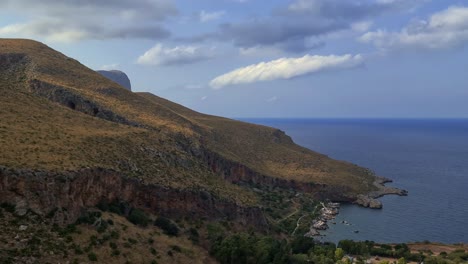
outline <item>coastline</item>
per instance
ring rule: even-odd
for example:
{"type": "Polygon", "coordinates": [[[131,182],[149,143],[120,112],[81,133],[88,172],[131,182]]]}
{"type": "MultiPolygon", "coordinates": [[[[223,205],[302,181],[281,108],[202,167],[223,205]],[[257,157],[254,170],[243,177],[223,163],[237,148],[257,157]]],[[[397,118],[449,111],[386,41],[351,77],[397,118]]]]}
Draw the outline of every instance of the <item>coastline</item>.
{"type": "Polygon", "coordinates": [[[385,186],[384,184],[394,182],[390,178],[380,177],[377,177],[373,184],[378,190],[371,192],[366,195],[361,194],[357,196],[356,200],[351,203],[361,206],[373,209],[380,209],[384,206],[381,201],[376,199],[386,195],[391,195],[408,196],[408,190],[401,189],[394,187],[385,186]]]}
{"type": "Polygon", "coordinates": [[[322,236],[319,231],[323,231],[329,228],[328,225],[328,221],[335,219],[339,212],[340,203],[329,202],[325,205],[322,201],[321,203],[322,207],[320,210],[320,214],[317,218],[313,220],[310,226],[309,231],[303,236],[308,237],[313,237],[322,236]]]}
{"type": "MultiPolygon", "coordinates": [[[[383,205],[381,201],[377,199],[386,195],[392,195],[407,196],[409,191],[402,189],[394,187],[389,187],[384,184],[393,182],[392,180],[384,177],[377,177],[373,184],[378,190],[371,192],[366,195],[361,194],[357,196],[356,200],[350,203],[363,207],[373,209],[382,209],[383,205]]],[[[320,214],[317,218],[312,221],[308,232],[303,236],[310,237],[325,237],[319,231],[324,231],[329,228],[328,223],[329,221],[334,220],[339,213],[340,203],[334,202],[329,202],[325,203],[321,202],[322,207],[320,210],[320,214]]],[[[342,221],[342,224],[349,225],[348,221],[342,221]]],[[[360,231],[356,230],[354,232],[358,233],[360,231]]],[[[336,222],[332,222],[332,224],[337,224],[336,222]]]]}

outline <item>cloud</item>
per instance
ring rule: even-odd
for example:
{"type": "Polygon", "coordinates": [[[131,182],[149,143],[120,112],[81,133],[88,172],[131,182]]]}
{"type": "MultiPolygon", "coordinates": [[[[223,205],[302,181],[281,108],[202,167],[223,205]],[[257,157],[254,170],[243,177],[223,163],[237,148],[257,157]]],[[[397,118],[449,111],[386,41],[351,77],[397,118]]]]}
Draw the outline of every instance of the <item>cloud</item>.
{"type": "Polygon", "coordinates": [[[207,99],[209,97],[207,96],[202,96],[201,99],[203,101],[207,99]]]}
{"type": "Polygon", "coordinates": [[[120,64],[106,64],[108,65],[103,65],[98,69],[101,70],[115,70],[119,68],[120,68],[120,64]]]}
{"type": "Polygon", "coordinates": [[[279,12],[288,15],[300,15],[317,16],[325,18],[338,19],[349,21],[355,21],[381,15],[386,13],[404,11],[413,9],[426,1],[427,0],[359,0],[353,1],[331,0],[296,0],[287,7],[287,9],[279,12]]]}
{"type": "Polygon", "coordinates": [[[239,48],[239,54],[243,56],[250,57],[274,57],[279,55],[283,53],[281,50],[275,47],[271,47],[253,46],[254,47],[243,48],[239,48]]]}
{"type": "Polygon", "coordinates": [[[153,47],[147,51],[137,59],[137,64],[148,65],[167,65],[188,64],[197,62],[203,60],[209,59],[213,57],[213,49],[204,49],[200,47],[194,46],[187,46],[165,47],[161,44],[158,44],[153,47]]]}
{"type": "Polygon", "coordinates": [[[220,19],[221,17],[225,15],[225,11],[205,12],[207,11],[202,10],[199,15],[199,18],[201,22],[207,22],[220,19]]]}
{"type": "Polygon", "coordinates": [[[358,22],[351,24],[351,29],[356,32],[365,32],[369,30],[372,27],[373,23],[374,22],[368,21],[361,21],[359,22],[358,22]]]}
{"type": "Polygon", "coordinates": [[[222,25],[220,38],[232,41],[238,47],[248,48],[258,46],[275,46],[285,51],[300,52],[313,49],[322,46],[308,39],[312,36],[316,37],[347,27],[344,23],[333,21],[312,21],[312,19],[300,19],[287,21],[277,20],[262,20],[252,21],[236,24],[226,24],[222,25]]]}
{"type": "Polygon", "coordinates": [[[276,96],[272,96],[274,97],[271,97],[267,99],[266,98],[266,102],[271,103],[273,103],[277,101],[278,99],[278,97],[276,96]]]}
{"type": "Polygon", "coordinates": [[[342,0],[296,0],[289,4],[279,7],[266,16],[258,17],[240,22],[223,24],[214,32],[182,39],[182,40],[197,42],[208,40],[231,42],[237,47],[246,49],[254,47],[272,47],[289,52],[302,53],[325,46],[323,39],[331,34],[345,30],[351,30],[356,32],[369,30],[370,24],[369,20],[383,14],[395,12],[403,12],[414,8],[427,0],[395,0],[391,1],[373,0],[346,1],[342,0]]]}
{"type": "Polygon", "coordinates": [[[460,47],[468,43],[468,7],[452,6],[440,12],[435,13],[426,20],[420,20],[411,23],[398,32],[389,32],[385,30],[379,30],[367,33],[361,36],[359,40],[366,43],[371,43],[380,48],[385,50],[410,48],[421,49],[446,49],[460,47]]]}
{"type": "Polygon", "coordinates": [[[363,63],[363,58],[360,54],[354,55],[347,54],[342,56],[332,55],[327,56],[311,55],[307,55],[297,58],[283,58],[267,62],[263,62],[237,69],[217,77],[210,82],[210,86],[214,89],[219,89],[225,86],[230,85],[251,83],[263,81],[269,81],[279,79],[289,79],[295,77],[314,73],[327,70],[336,70],[357,67],[363,63]]]}
{"type": "Polygon", "coordinates": [[[51,41],[71,42],[87,39],[99,39],[134,38],[157,39],[167,38],[171,33],[160,24],[167,18],[176,15],[178,11],[170,0],[144,0],[140,1],[124,0],[107,1],[71,0],[60,1],[54,0],[35,1],[31,0],[8,0],[0,2],[0,10],[6,13],[19,14],[26,19],[23,23],[11,24],[0,27],[0,35],[11,37],[42,37],[51,41]]]}
{"type": "Polygon", "coordinates": [[[183,86],[184,89],[191,90],[201,89],[205,87],[204,85],[200,84],[187,84],[183,86]]]}

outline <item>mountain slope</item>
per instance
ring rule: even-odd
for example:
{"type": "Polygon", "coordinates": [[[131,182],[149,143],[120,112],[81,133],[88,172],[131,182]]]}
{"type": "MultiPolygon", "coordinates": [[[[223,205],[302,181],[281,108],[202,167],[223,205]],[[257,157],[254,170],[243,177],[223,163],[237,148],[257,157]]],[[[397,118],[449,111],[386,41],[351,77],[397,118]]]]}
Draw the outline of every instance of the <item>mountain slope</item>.
{"type": "MultiPolygon", "coordinates": [[[[43,188],[31,183],[27,175],[37,175],[38,171],[52,178],[66,178],[53,184],[58,191],[47,199],[77,199],[81,202],[67,203],[68,221],[78,216],[80,208],[93,205],[101,200],[126,199],[135,204],[173,215],[187,213],[217,218],[226,216],[257,225],[265,225],[259,210],[262,206],[259,195],[251,187],[290,189],[313,194],[316,198],[353,202],[359,195],[378,190],[374,184],[375,176],[366,169],[349,163],[335,160],[297,145],[281,130],[203,114],[148,93],[133,93],[70,58],[40,43],[29,40],[1,39],[0,44],[0,141],[2,148],[0,155],[0,175],[6,179],[0,187],[0,199],[14,199],[28,203],[37,191],[27,188],[43,188]],[[86,198],[82,195],[74,196],[60,192],[61,188],[89,189],[91,184],[99,185],[100,190],[93,190],[86,198]],[[140,190],[164,194],[157,201],[140,190]],[[114,186],[115,191],[108,191],[105,186],[114,186]],[[15,188],[24,192],[19,194],[15,188]],[[20,175],[19,179],[11,175],[20,175]]],[[[41,202],[33,206],[40,214],[58,205],[41,202]]]]}

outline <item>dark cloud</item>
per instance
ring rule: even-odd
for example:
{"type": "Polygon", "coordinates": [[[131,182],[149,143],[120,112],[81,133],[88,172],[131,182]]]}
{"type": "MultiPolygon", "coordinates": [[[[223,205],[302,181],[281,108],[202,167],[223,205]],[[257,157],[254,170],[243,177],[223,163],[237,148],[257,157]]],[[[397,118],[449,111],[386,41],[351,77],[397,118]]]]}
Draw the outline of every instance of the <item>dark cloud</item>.
{"type": "Polygon", "coordinates": [[[176,15],[178,11],[170,0],[144,0],[140,1],[126,0],[102,0],[98,1],[86,0],[44,0],[40,1],[28,0],[9,0],[0,2],[0,8],[14,12],[19,12],[28,19],[24,23],[9,25],[0,28],[0,35],[16,35],[29,37],[36,36],[58,41],[75,41],[85,39],[135,38],[156,39],[162,39],[170,36],[170,32],[163,27],[162,22],[169,17],[176,15]]]}
{"type": "Polygon", "coordinates": [[[118,16],[127,16],[132,19],[149,19],[162,21],[168,17],[178,13],[178,12],[172,0],[141,0],[137,1],[131,0],[43,0],[39,1],[33,0],[5,0],[0,2],[0,7],[14,8],[15,9],[20,8],[25,11],[29,10],[35,12],[41,12],[55,17],[68,16],[82,16],[93,19],[99,15],[104,16],[111,14],[118,16]]]}
{"type": "Polygon", "coordinates": [[[297,0],[286,6],[284,6],[273,11],[270,16],[238,23],[232,23],[222,24],[216,32],[178,40],[197,42],[208,40],[231,41],[238,47],[247,48],[261,46],[273,46],[289,52],[304,52],[313,49],[322,47],[324,43],[320,38],[334,32],[351,29],[353,23],[360,22],[390,12],[397,12],[411,9],[424,0],[375,0],[355,1],[333,0],[297,0]]]}
{"type": "Polygon", "coordinates": [[[426,1],[424,0],[354,0],[350,1],[336,0],[296,0],[285,8],[276,10],[275,14],[289,17],[294,16],[312,16],[337,20],[350,21],[354,21],[371,18],[377,16],[390,12],[397,12],[411,9],[426,1]]]}
{"type": "Polygon", "coordinates": [[[314,21],[310,20],[290,21],[276,21],[268,20],[266,21],[255,21],[238,24],[225,24],[220,27],[220,38],[231,40],[237,46],[241,47],[268,46],[272,45],[289,51],[300,52],[311,49],[320,47],[317,42],[309,43],[308,37],[318,36],[345,28],[348,26],[338,21],[314,21]]]}

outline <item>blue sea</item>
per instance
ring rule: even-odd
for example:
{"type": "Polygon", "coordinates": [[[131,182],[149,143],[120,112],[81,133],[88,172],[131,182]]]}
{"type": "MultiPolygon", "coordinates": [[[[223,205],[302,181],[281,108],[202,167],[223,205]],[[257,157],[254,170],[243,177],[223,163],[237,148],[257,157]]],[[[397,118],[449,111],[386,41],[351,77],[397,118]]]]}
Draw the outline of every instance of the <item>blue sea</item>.
{"type": "Polygon", "coordinates": [[[365,209],[354,205],[343,205],[336,220],[336,225],[330,224],[330,229],[326,231],[323,240],[337,242],[342,239],[371,240],[378,242],[409,242],[429,240],[434,242],[451,243],[468,242],[468,119],[451,119],[423,120],[409,119],[400,120],[392,119],[243,119],[244,121],[276,127],[286,132],[298,144],[340,160],[346,160],[371,169],[379,175],[395,180],[390,185],[408,190],[409,197],[387,196],[380,198],[384,205],[382,210],[365,209]],[[349,225],[341,224],[344,219],[349,225]]]}

